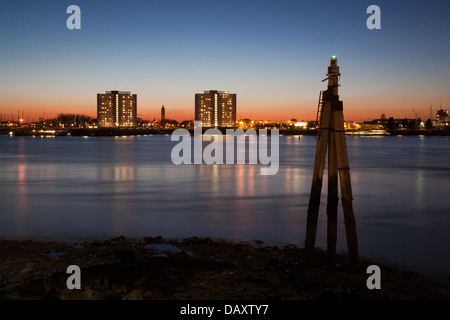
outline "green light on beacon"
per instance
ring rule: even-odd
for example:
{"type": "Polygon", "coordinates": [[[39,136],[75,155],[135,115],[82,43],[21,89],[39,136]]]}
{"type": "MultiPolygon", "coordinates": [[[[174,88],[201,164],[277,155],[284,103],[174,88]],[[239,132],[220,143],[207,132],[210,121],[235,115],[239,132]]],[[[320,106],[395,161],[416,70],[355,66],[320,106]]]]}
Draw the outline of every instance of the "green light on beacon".
{"type": "Polygon", "coordinates": [[[335,59],[336,59],[336,56],[334,55],[330,58],[335,59]]]}

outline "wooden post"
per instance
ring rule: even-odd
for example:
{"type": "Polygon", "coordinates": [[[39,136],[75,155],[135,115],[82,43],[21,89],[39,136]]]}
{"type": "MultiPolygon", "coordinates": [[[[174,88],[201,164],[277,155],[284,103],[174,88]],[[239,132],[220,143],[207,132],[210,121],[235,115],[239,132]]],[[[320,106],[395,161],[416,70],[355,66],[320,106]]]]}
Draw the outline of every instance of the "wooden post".
{"type": "MultiPolygon", "coordinates": [[[[327,214],[327,250],[328,262],[330,265],[334,265],[335,261],[337,237],[337,224],[338,202],[339,201],[338,194],[338,176],[337,157],[335,141],[336,138],[333,131],[331,131],[328,149],[328,187],[327,206],[326,210],[327,214]]],[[[334,121],[334,117],[332,117],[331,128],[333,128],[334,121]]],[[[336,112],[332,111],[333,115],[336,112]]]]}
{"type": "Polygon", "coordinates": [[[334,117],[337,124],[334,132],[336,144],[336,149],[340,150],[337,154],[337,162],[341,189],[343,210],[344,214],[344,219],[349,256],[351,263],[356,263],[358,256],[358,249],[356,225],[352,203],[353,200],[350,176],[350,172],[345,135],[344,127],[343,112],[341,110],[336,112],[334,117]]]}
{"type": "Polygon", "coordinates": [[[328,70],[328,88],[323,95],[323,103],[318,106],[322,108],[320,115],[318,133],[311,191],[308,208],[306,237],[305,238],[305,251],[309,259],[315,246],[317,225],[326,155],[328,148],[328,177],[327,218],[327,254],[329,263],[334,265],[335,261],[337,237],[338,189],[338,184],[340,183],[348,249],[350,262],[355,265],[358,258],[358,248],[356,226],[352,203],[352,193],[343,116],[343,104],[338,95],[338,78],[340,74],[336,59],[333,55],[328,70]]]}
{"type": "Polygon", "coordinates": [[[330,135],[329,135],[331,116],[331,104],[326,102],[323,106],[323,110],[321,117],[317,142],[316,147],[315,160],[309,204],[308,208],[307,225],[305,244],[306,253],[310,256],[315,246],[316,235],[318,215],[320,204],[321,193],[327,148],[330,135]]]}

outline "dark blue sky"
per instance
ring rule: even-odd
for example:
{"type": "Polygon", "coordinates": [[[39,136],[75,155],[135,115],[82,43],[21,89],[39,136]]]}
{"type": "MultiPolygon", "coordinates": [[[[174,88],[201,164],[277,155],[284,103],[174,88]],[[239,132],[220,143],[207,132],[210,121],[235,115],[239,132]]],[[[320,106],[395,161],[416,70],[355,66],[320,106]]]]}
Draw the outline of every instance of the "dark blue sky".
{"type": "Polygon", "coordinates": [[[160,105],[166,104],[168,117],[180,120],[193,118],[194,93],[210,89],[227,90],[238,94],[238,116],[256,119],[313,119],[319,91],[325,89],[324,79],[330,56],[336,53],[341,70],[341,93],[346,119],[358,121],[378,117],[383,113],[398,117],[410,116],[413,107],[423,118],[428,117],[430,104],[436,109],[441,102],[446,108],[450,103],[449,82],[450,24],[448,20],[450,1],[268,1],[264,0],[218,1],[16,1],[2,0],[0,4],[0,95],[0,113],[17,114],[18,109],[37,117],[45,111],[47,115],[68,112],[96,115],[96,93],[108,90],[128,90],[138,94],[138,114],[147,118],[158,117],[160,105]],[[368,30],[366,9],[371,3],[381,7],[381,30],[368,30]],[[76,3],[81,9],[81,30],[68,30],[66,7],[76,3]]]}

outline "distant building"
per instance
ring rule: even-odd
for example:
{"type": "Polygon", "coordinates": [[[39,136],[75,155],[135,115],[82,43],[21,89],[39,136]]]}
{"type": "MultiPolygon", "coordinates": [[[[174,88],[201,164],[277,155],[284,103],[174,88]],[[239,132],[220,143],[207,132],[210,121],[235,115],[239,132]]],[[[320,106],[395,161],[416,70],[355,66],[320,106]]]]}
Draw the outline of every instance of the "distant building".
{"type": "Polygon", "coordinates": [[[441,108],[437,111],[436,116],[435,126],[439,128],[445,127],[449,127],[450,125],[450,118],[448,114],[448,110],[445,110],[441,108]]]}
{"type": "Polygon", "coordinates": [[[436,116],[436,120],[439,121],[445,121],[448,116],[448,110],[445,110],[441,108],[441,109],[437,111],[436,116]]]}
{"type": "Polygon", "coordinates": [[[203,127],[236,127],[236,94],[231,94],[227,91],[210,90],[203,93],[195,94],[195,121],[201,121],[203,127]]]}
{"type": "Polygon", "coordinates": [[[364,121],[358,125],[364,130],[369,130],[388,129],[390,124],[394,127],[389,129],[391,129],[395,128],[400,129],[402,128],[405,129],[413,123],[416,123],[416,119],[398,118],[391,118],[386,121],[385,119],[375,119],[371,121],[364,121]]]}
{"type": "Polygon", "coordinates": [[[133,127],[137,125],[137,95],[126,91],[107,91],[102,94],[97,94],[97,123],[99,127],[133,127]]]}
{"type": "Polygon", "coordinates": [[[161,117],[160,124],[161,126],[165,126],[166,120],[165,113],[165,109],[164,105],[162,105],[161,112],[161,117]]]}

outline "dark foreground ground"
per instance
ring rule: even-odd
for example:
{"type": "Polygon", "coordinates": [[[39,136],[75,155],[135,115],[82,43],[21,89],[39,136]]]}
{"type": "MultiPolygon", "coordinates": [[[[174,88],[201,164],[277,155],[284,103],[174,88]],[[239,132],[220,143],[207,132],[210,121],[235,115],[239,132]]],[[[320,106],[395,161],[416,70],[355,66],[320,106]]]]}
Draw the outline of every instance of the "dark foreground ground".
{"type": "Polygon", "coordinates": [[[346,256],[338,256],[334,267],[327,267],[326,253],[317,250],[312,264],[306,264],[303,250],[294,246],[276,247],[259,242],[249,243],[237,243],[192,237],[179,241],[163,239],[159,237],[140,240],[131,240],[121,237],[105,241],[96,241],[80,244],[49,242],[0,240],[0,299],[6,299],[123,300],[157,299],[172,300],[188,299],[193,300],[272,300],[276,299],[313,300],[317,299],[408,300],[449,300],[449,295],[445,294],[442,287],[431,279],[421,275],[380,265],[381,269],[381,290],[368,290],[366,280],[370,275],[366,273],[367,266],[376,262],[360,260],[357,269],[347,266],[346,256]],[[81,269],[81,290],[68,290],[65,282],[69,276],[66,272],[68,265],[78,265],[81,269]]]}

